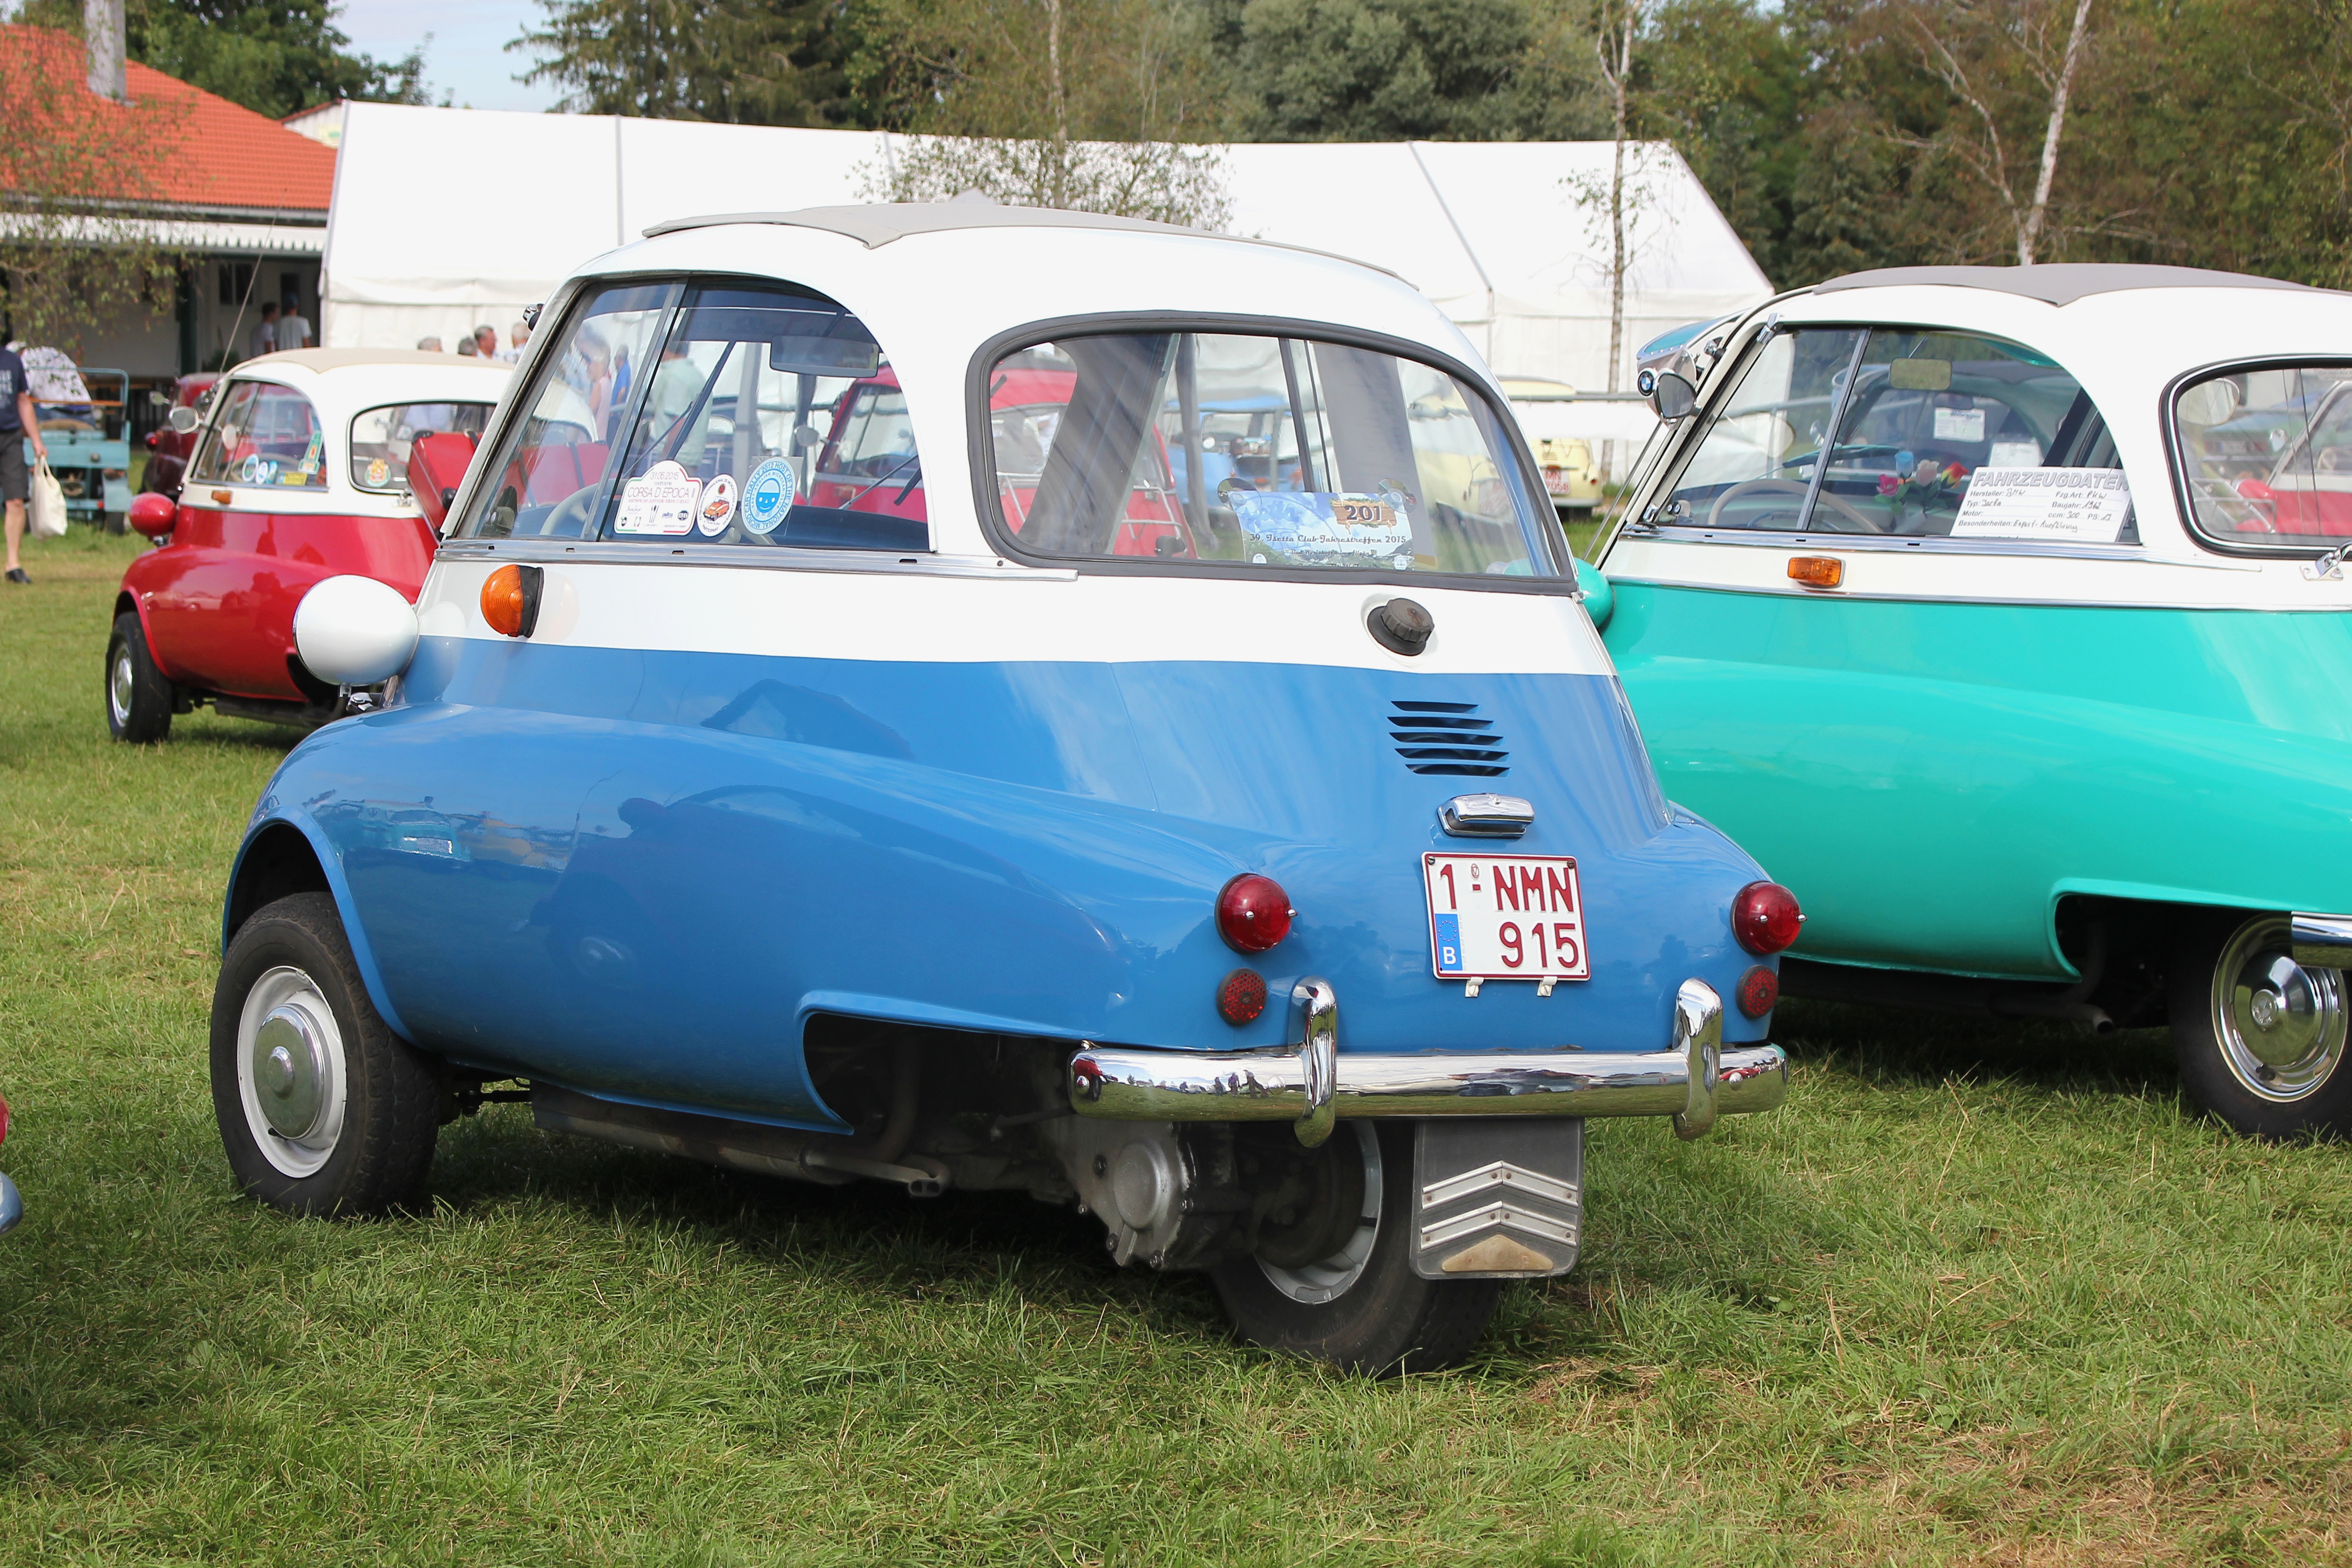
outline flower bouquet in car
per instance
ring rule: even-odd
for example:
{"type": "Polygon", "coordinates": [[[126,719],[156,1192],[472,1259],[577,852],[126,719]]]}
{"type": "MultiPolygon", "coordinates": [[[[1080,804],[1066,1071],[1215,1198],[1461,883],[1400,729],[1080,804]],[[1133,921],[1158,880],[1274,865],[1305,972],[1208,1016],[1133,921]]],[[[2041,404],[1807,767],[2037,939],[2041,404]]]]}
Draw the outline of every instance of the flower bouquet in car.
{"type": "Polygon", "coordinates": [[[1956,516],[1969,472],[1957,460],[1939,467],[1932,458],[1914,460],[1911,452],[1898,453],[1896,470],[1878,477],[1877,492],[1888,500],[1891,507],[1890,532],[1914,531],[1932,510],[1956,516]]]}

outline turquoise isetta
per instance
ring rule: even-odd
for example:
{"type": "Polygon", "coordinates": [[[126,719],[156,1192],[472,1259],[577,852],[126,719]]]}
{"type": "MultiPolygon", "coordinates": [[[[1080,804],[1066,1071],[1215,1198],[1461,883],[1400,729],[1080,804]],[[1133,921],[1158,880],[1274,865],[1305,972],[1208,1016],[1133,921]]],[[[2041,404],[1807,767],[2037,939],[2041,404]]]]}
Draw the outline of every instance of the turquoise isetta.
{"type": "Polygon", "coordinates": [[[1621,529],[1585,572],[1589,597],[1669,795],[1731,834],[1801,897],[1808,921],[1781,973],[1788,994],[2080,1021],[2095,1029],[2168,1024],[2189,1094],[2225,1122],[2260,1136],[2352,1131],[2343,971],[2352,955],[2352,296],[2237,275],[2132,265],[1906,268],[1859,274],[1781,297],[1644,374],[1662,425],[1621,529]]]}

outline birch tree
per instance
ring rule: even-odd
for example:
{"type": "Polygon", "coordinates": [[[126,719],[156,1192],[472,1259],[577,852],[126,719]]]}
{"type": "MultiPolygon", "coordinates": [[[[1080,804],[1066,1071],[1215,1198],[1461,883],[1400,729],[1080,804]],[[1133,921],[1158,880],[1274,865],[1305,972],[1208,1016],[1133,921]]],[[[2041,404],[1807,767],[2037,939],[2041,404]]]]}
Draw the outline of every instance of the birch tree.
{"type": "Polygon", "coordinates": [[[2053,24],[2064,15],[2063,0],[2053,6],[2021,0],[2012,8],[1993,0],[1946,0],[1945,4],[1916,6],[1905,18],[1923,61],[1979,123],[1978,139],[1954,139],[1951,146],[1998,201],[2012,231],[2018,264],[2034,265],[2044,237],[2069,101],[2083,62],[2094,0],[2075,0],[2063,47],[2056,43],[2053,24]],[[2042,131],[2041,153],[2030,194],[2021,194],[2003,128],[2001,79],[2019,63],[2042,90],[2034,98],[2042,131]]]}

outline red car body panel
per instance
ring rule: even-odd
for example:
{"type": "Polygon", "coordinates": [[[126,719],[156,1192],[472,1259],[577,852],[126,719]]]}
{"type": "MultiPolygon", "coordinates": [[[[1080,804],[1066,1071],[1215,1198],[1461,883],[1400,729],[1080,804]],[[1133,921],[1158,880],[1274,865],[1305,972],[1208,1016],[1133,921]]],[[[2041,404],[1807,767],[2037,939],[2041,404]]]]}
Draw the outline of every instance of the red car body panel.
{"type": "Polygon", "coordinates": [[[435,538],[420,518],[271,512],[190,504],[184,499],[170,544],[138,557],[125,573],[122,586],[137,606],[153,660],[176,683],[234,696],[279,700],[308,700],[294,676],[292,619],[303,594],[325,577],[350,573],[383,580],[414,601],[431,564],[435,538]]]}

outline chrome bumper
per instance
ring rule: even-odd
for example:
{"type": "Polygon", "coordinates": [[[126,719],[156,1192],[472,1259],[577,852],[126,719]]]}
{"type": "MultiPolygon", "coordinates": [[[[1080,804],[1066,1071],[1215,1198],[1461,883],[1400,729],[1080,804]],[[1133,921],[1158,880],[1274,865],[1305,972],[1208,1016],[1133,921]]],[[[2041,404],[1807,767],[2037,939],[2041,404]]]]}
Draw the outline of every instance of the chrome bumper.
{"type": "Polygon", "coordinates": [[[1646,1053],[1593,1051],[1338,1054],[1337,1002],[1327,981],[1301,981],[1293,996],[1307,1014],[1301,1046],[1276,1049],[1215,1053],[1086,1045],[1069,1063],[1070,1103],[1082,1116],[1136,1121],[1290,1121],[1309,1147],[1328,1137],[1333,1117],[1550,1116],[1555,1117],[1672,1116],[1684,1138],[1703,1136],[1721,1115],[1762,1112],[1781,1105],[1787,1089],[1786,1056],[1771,1044],[1726,1048],[1721,1045],[1721,1002],[1710,986],[1685,980],[1677,994],[1673,1044],[1666,1050],[1646,1053]]]}
{"type": "Polygon", "coordinates": [[[2352,970],[2352,916],[2297,912],[2291,916],[2291,952],[2295,963],[2306,967],[2352,970]]]}

